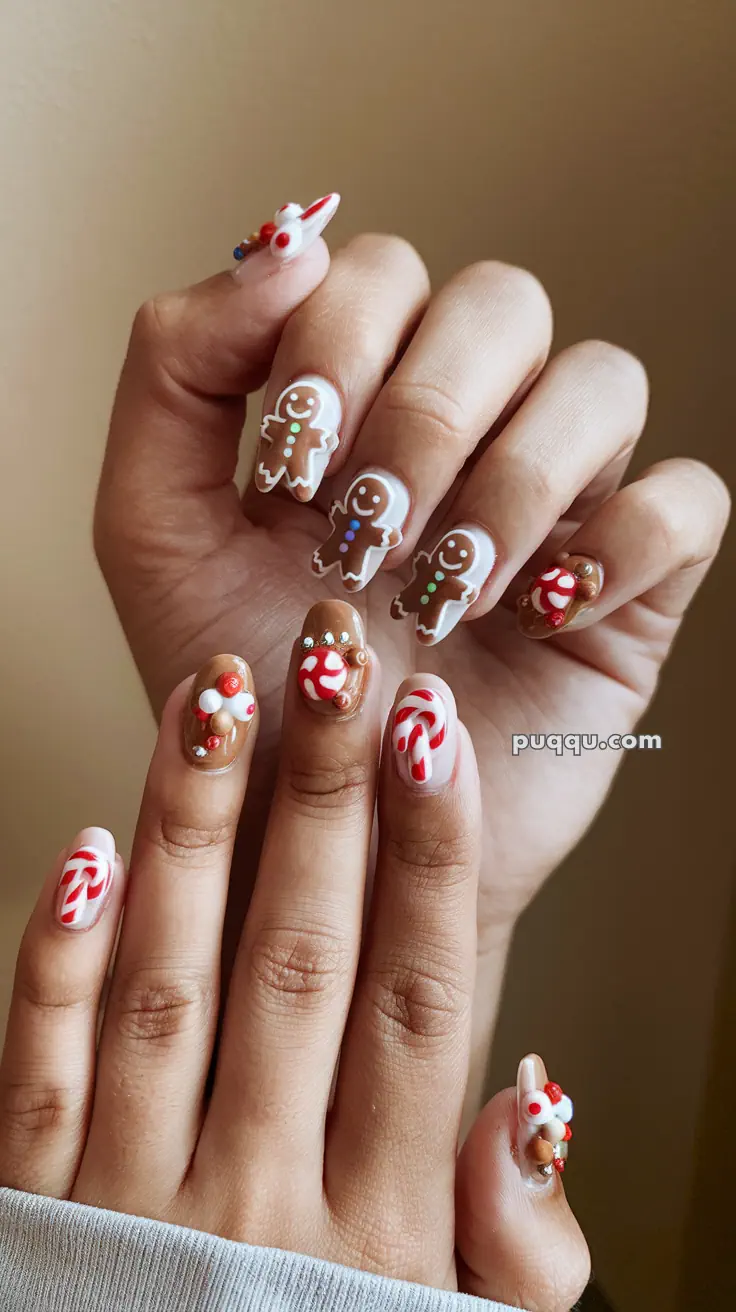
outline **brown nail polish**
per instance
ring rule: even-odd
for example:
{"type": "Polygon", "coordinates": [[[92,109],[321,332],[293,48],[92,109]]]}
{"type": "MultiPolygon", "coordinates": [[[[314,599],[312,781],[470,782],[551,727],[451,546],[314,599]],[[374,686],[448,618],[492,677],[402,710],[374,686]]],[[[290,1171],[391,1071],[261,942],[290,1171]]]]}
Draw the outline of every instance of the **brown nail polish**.
{"type": "Polygon", "coordinates": [[[518,599],[518,622],[522,633],[531,638],[543,639],[569,626],[579,614],[597,599],[603,587],[604,573],[602,565],[592,557],[562,552],[546,570],[530,582],[526,592],[518,599]]]}
{"type": "Polygon", "coordinates": [[[299,642],[302,655],[298,668],[298,681],[302,696],[311,709],[321,714],[343,717],[350,715],[358,709],[366,688],[369,668],[369,654],[366,648],[362,620],[357,611],[345,601],[325,600],[313,605],[305,618],[299,642]]]}
{"type": "Polygon", "coordinates": [[[194,679],[184,715],[184,748],[189,761],[199,769],[209,771],[223,770],[233,763],[243,748],[256,707],[253,677],[247,662],[232,654],[214,656],[200,671],[194,679]]]}

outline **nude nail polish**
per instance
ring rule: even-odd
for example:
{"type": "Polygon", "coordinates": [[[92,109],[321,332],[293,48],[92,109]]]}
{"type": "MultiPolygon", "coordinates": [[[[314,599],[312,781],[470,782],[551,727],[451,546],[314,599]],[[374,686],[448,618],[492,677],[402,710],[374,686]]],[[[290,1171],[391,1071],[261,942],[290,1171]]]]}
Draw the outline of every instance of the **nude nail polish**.
{"type": "Polygon", "coordinates": [[[342,409],[340,398],[332,384],[316,375],[305,375],[299,377],[283,389],[276,402],[273,413],[264,415],[260,431],[260,442],[256,461],[255,486],[264,493],[270,492],[281,480],[297,500],[307,502],[313,497],[323,477],[332,453],[338,446],[342,409]]]}
{"type": "Polygon", "coordinates": [[[518,600],[518,622],[521,632],[533,639],[544,639],[570,626],[600,595],[604,580],[603,566],[594,558],[585,555],[560,552],[552,565],[531,581],[526,591],[518,600]]]}
{"type": "Polygon", "coordinates": [[[355,713],[359,708],[366,691],[370,665],[370,655],[366,647],[362,621],[358,612],[346,602],[326,599],[312,606],[306,616],[298,643],[301,654],[297,672],[299,688],[305,703],[316,713],[343,719],[355,713]]]}
{"type": "Polygon", "coordinates": [[[337,567],[344,587],[351,593],[363,589],[377,571],[388,552],[401,543],[403,536],[402,530],[410,508],[409,491],[402,481],[387,471],[371,467],[363,471],[352,480],[343,500],[333,502],[329,516],[333,531],[327,541],[313,554],[313,571],[322,577],[337,567]]]}
{"type": "Polygon", "coordinates": [[[183,741],[185,754],[192,765],[202,771],[220,771],[232,765],[240,754],[247,738],[256,710],[253,676],[247,663],[239,657],[231,654],[223,654],[214,657],[202,668],[193,681],[189,698],[184,710],[183,741]]]}
{"type": "Polygon", "coordinates": [[[71,851],[63,867],[58,886],[55,910],[57,923],[66,929],[83,930],[92,928],[100,918],[109,894],[115,871],[116,845],[112,834],[104,828],[90,827],[79,832],[72,845],[71,851]]]}
{"type": "Polygon", "coordinates": [[[453,775],[457,750],[457,720],[454,702],[445,684],[442,693],[433,681],[417,676],[413,680],[407,681],[399,687],[392,714],[391,740],[397,771],[406,784],[425,793],[435,792],[445,787],[453,775]]]}
{"type": "Polygon", "coordinates": [[[271,255],[280,263],[291,261],[310,247],[334,216],[340,203],[340,194],[330,193],[315,201],[304,209],[296,203],[290,202],[280,207],[274,215],[273,220],[267,222],[234,248],[233,255],[239,265],[258,251],[268,249],[271,255]]]}
{"type": "Polygon", "coordinates": [[[449,634],[469,607],[477,600],[482,586],[490,575],[496,560],[496,550],[491,536],[478,526],[463,523],[445,533],[431,551],[419,550],[412,561],[412,579],[391,603],[391,615],[398,620],[414,614],[417,640],[424,645],[435,645],[449,634]]]}
{"type": "Polygon", "coordinates": [[[558,1173],[563,1173],[567,1162],[569,1143],[572,1137],[571,1123],[574,1105],[558,1084],[548,1080],[546,1069],[541,1059],[535,1053],[522,1058],[517,1075],[517,1110],[518,1120],[517,1143],[519,1167],[525,1180],[531,1187],[543,1187],[558,1173]]]}

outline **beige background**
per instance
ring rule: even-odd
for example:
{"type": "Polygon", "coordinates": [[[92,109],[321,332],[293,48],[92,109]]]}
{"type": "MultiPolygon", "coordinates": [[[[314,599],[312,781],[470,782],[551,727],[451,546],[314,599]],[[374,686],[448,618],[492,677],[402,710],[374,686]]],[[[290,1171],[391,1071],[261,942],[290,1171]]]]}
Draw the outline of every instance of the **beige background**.
{"type": "MultiPolygon", "coordinates": [[[[506,0],[288,1],[269,0],[0,0],[0,130],[3,202],[0,211],[0,407],[2,442],[3,783],[0,894],[0,990],[5,998],[14,949],[44,865],[81,824],[106,823],[127,846],[153,730],[141,690],[90,551],[89,518],[110,400],[133,310],[153,290],[198,278],[227,261],[233,242],[286,198],[305,201],[336,187],[346,199],[330,234],[333,243],[361,228],[396,229],[415,241],[438,281],[462,263],[489,254],[527,265],[543,279],[556,307],[558,345],[588,335],[610,337],[639,353],[651,371],[654,405],[638,466],[670,453],[694,453],[733,474],[729,269],[734,223],[728,144],[735,102],[732,0],[506,0]]],[[[709,1068],[724,1135],[733,1118],[733,1043],[715,1060],[712,1023],[729,950],[727,927],[734,853],[732,539],[690,618],[646,727],[663,735],[663,752],[630,760],[594,831],[529,913],[519,936],[494,1058],[493,1083],[509,1083],[519,1052],[536,1045],[577,1100],[576,1150],[568,1188],[592,1244],[597,1275],[617,1309],[690,1309],[711,1304],[680,1284],[681,1259],[704,1162],[694,1155],[709,1068]]],[[[717,1203],[708,1183],[696,1197],[700,1226],[717,1203]]]]}

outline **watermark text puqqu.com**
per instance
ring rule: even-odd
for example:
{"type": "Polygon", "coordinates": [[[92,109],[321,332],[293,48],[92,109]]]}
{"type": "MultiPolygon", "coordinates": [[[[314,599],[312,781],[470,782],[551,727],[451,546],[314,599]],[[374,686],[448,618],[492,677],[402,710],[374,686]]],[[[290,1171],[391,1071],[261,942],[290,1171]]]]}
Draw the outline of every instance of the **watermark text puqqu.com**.
{"type": "Polygon", "coordinates": [[[512,755],[517,756],[524,750],[549,750],[560,756],[567,751],[579,757],[583,750],[660,750],[662,746],[661,736],[654,734],[612,734],[607,737],[591,734],[568,733],[564,734],[550,733],[552,734],[512,734],[512,755]]]}

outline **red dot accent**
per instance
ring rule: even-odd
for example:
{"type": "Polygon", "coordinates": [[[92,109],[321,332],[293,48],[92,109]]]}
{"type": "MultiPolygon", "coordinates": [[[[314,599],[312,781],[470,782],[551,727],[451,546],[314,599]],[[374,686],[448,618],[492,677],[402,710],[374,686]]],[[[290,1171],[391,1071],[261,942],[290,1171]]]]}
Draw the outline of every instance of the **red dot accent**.
{"type": "Polygon", "coordinates": [[[545,622],[549,627],[556,628],[563,624],[565,617],[565,613],[562,611],[554,611],[549,613],[545,617],[545,622]]]}
{"type": "Polygon", "coordinates": [[[541,1104],[535,1101],[528,1105],[528,1112],[532,1115],[538,1115],[541,1111],[541,1104]]]}
{"type": "Polygon", "coordinates": [[[243,690],[243,679],[237,674],[233,672],[220,674],[216,682],[217,691],[223,696],[228,698],[234,696],[243,690]]]}
{"type": "Polygon", "coordinates": [[[285,249],[290,244],[291,238],[288,233],[280,232],[275,239],[275,245],[281,249],[285,249]]]}
{"type": "Polygon", "coordinates": [[[259,241],[264,245],[268,244],[276,231],[276,224],[271,221],[262,225],[259,231],[259,241]]]}
{"type": "Polygon", "coordinates": [[[569,1141],[572,1137],[572,1131],[570,1125],[566,1124],[564,1133],[563,1138],[564,1141],[569,1141]]]}
{"type": "Polygon", "coordinates": [[[205,741],[205,746],[208,751],[214,751],[221,745],[221,737],[214,735],[210,735],[205,741]]]}
{"type": "Polygon", "coordinates": [[[203,710],[199,707],[195,707],[193,712],[197,719],[205,723],[209,718],[209,713],[203,710]]]}
{"type": "Polygon", "coordinates": [[[565,1168],[565,1163],[563,1159],[559,1158],[555,1158],[553,1163],[556,1170],[560,1174],[564,1172],[565,1168]]]}
{"type": "Polygon", "coordinates": [[[563,1096],[563,1091],[559,1084],[552,1082],[547,1082],[544,1087],[544,1090],[547,1094],[553,1104],[559,1103],[563,1096]]]}

